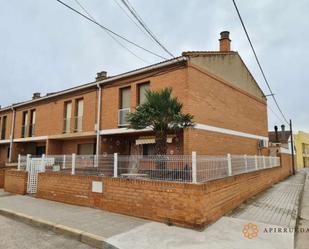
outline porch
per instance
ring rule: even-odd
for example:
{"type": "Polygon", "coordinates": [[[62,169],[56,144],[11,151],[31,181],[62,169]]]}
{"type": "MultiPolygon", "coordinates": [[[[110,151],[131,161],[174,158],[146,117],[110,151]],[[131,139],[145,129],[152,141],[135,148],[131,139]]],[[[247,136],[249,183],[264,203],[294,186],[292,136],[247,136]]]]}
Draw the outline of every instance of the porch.
{"type": "MultiPolygon", "coordinates": [[[[155,141],[155,137],[153,131],[139,131],[131,132],[128,130],[121,133],[119,130],[112,133],[101,135],[101,152],[100,154],[104,155],[116,153],[120,155],[126,155],[147,156],[155,154],[154,149],[155,141]]],[[[183,155],[183,131],[173,134],[169,134],[167,138],[167,155],[183,155]]]]}

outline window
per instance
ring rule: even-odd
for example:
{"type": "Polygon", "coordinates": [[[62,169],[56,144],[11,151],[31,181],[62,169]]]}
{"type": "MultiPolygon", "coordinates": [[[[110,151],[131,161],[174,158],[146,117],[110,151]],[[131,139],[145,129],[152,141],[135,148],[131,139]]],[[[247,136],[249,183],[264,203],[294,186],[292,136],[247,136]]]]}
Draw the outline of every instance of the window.
{"type": "Polygon", "coordinates": [[[120,89],[120,103],[118,114],[118,125],[121,126],[127,126],[128,124],[127,119],[127,115],[130,111],[131,99],[131,88],[129,87],[124,88],[120,89]]]}
{"type": "Polygon", "coordinates": [[[83,112],[84,107],[83,106],[83,99],[79,99],[76,101],[76,105],[75,122],[75,131],[80,132],[82,131],[83,112]]]}
{"type": "Polygon", "coordinates": [[[154,144],[143,144],[143,155],[154,155],[155,153],[154,148],[154,144]]]}
{"type": "Polygon", "coordinates": [[[65,102],[64,113],[64,133],[70,133],[71,129],[71,122],[72,106],[72,102],[65,102]]]}
{"type": "Polygon", "coordinates": [[[89,144],[78,144],[78,155],[91,155],[95,154],[95,144],[91,143],[89,144]]]}
{"type": "Polygon", "coordinates": [[[29,137],[32,137],[34,135],[35,127],[36,112],[35,110],[31,110],[30,113],[30,120],[29,133],[29,137]]]}
{"type": "Polygon", "coordinates": [[[138,105],[145,103],[146,99],[146,91],[150,89],[149,88],[150,84],[148,83],[142,83],[144,84],[139,84],[137,87],[138,90],[137,91],[138,100],[137,101],[138,105]]]}
{"type": "Polygon", "coordinates": [[[22,128],[21,137],[24,138],[26,136],[27,132],[28,115],[28,114],[27,110],[26,112],[23,112],[22,124],[22,128]]]}
{"type": "Polygon", "coordinates": [[[125,109],[130,108],[131,94],[131,88],[129,87],[125,88],[122,88],[120,91],[120,109],[125,109]]]}
{"type": "Polygon", "coordinates": [[[5,139],[6,134],[6,130],[7,116],[3,116],[2,118],[2,122],[1,135],[1,139],[5,139]]]}

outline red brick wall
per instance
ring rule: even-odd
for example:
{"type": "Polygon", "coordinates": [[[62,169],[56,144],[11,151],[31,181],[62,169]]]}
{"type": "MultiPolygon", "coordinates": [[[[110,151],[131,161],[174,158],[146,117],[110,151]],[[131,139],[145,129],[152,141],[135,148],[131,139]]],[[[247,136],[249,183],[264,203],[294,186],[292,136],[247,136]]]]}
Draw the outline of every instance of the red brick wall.
{"type": "Polygon", "coordinates": [[[184,130],[184,154],[191,154],[192,151],[196,151],[199,155],[226,155],[227,153],[234,154],[261,155],[260,154],[268,155],[269,151],[266,149],[258,150],[258,140],[256,139],[248,138],[232,135],[225,134],[216,132],[207,131],[199,129],[194,129],[190,128],[184,130]]]}
{"type": "Polygon", "coordinates": [[[3,188],[4,186],[4,182],[5,176],[4,178],[5,170],[6,169],[0,169],[0,188],[3,188]]]}
{"type": "Polygon", "coordinates": [[[114,212],[163,222],[176,224],[182,226],[194,228],[201,228],[208,224],[212,223],[226,213],[239,205],[244,201],[275,183],[290,175],[290,160],[288,155],[282,155],[282,167],[273,168],[212,181],[201,184],[195,184],[140,180],[87,176],[80,176],[62,175],[58,173],[43,173],[39,174],[39,180],[37,197],[57,201],[73,204],[91,207],[95,207],[114,212]],[[103,181],[103,194],[91,193],[91,184],[92,180],[103,181]]]}
{"type": "Polygon", "coordinates": [[[82,91],[78,91],[63,96],[50,99],[33,104],[24,106],[19,108],[16,112],[15,126],[14,133],[14,138],[21,138],[21,130],[22,124],[23,112],[28,111],[28,122],[30,122],[30,110],[36,109],[36,117],[35,136],[59,135],[63,133],[64,106],[66,101],[72,101],[71,129],[73,132],[74,126],[74,119],[76,107],[76,100],[82,98],[83,98],[84,102],[83,129],[81,129],[85,132],[90,131],[94,132],[94,126],[96,118],[97,100],[97,92],[96,87],[92,89],[87,89],[82,91]]]}
{"type": "Polygon", "coordinates": [[[266,102],[256,98],[255,96],[251,95],[223,80],[190,63],[188,69],[188,80],[189,84],[188,103],[187,103],[189,112],[195,116],[195,122],[209,125],[248,133],[268,137],[268,130],[267,107],[266,102]]]}
{"type": "Polygon", "coordinates": [[[23,171],[13,170],[5,170],[5,176],[4,189],[5,191],[17,194],[21,194],[22,195],[26,194],[27,190],[27,172],[23,171]]]}
{"type": "Polygon", "coordinates": [[[65,174],[53,173],[40,173],[38,181],[38,191],[36,197],[41,198],[52,200],[65,203],[78,205],[82,206],[93,207],[101,207],[101,195],[96,193],[91,192],[92,185],[92,181],[102,181],[102,177],[92,176],[81,176],[65,174]]]}

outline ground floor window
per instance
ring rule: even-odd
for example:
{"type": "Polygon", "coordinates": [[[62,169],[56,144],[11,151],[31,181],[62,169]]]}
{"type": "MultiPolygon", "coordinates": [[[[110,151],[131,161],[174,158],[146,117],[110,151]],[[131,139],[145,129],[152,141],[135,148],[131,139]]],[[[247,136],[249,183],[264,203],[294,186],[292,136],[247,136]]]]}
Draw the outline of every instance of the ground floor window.
{"type": "Polygon", "coordinates": [[[154,155],[155,153],[155,145],[153,144],[143,144],[143,155],[154,155]]]}
{"type": "Polygon", "coordinates": [[[81,155],[91,155],[95,154],[95,144],[91,143],[86,143],[88,144],[78,144],[78,154],[81,155]]]}
{"type": "Polygon", "coordinates": [[[46,154],[46,147],[44,146],[37,146],[36,149],[36,155],[41,156],[44,154],[46,154]]]}

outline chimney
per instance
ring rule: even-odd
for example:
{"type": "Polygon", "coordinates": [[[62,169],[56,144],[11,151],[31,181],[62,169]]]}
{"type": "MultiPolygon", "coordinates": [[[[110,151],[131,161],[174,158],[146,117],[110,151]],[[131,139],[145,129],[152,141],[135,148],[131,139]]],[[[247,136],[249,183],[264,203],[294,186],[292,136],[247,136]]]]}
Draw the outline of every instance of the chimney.
{"type": "Polygon", "coordinates": [[[107,72],[105,71],[100,71],[102,72],[98,72],[96,77],[96,81],[100,81],[103,80],[107,78],[107,72]]]}
{"type": "Polygon", "coordinates": [[[228,52],[230,51],[230,47],[231,41],[229,38],[229,31],[222,31],[220,34],[221,38],[219,39],[220,51],[221,52],[228,52]]]}
{"type": "Polygon", "coordinates": [[[278,131],[278,126],[274,126],[275,134],[275,139],[277,140],[274,140],[278,143],[279,142],[278,131]]]}
{"type": "Polygon", "coordinates": [[[33,95],[32,99],[37,99],[41,97],[41,93],[37,92],[35,93],[33,93],[33,95]]]}
{"type": "Polygon", "coordinates": [[[281,137],[282,140],[285,140],[285,134],[286,136],[285,131],[285,125],[282,124],[281,127],[282,130],[281,137]]]}

